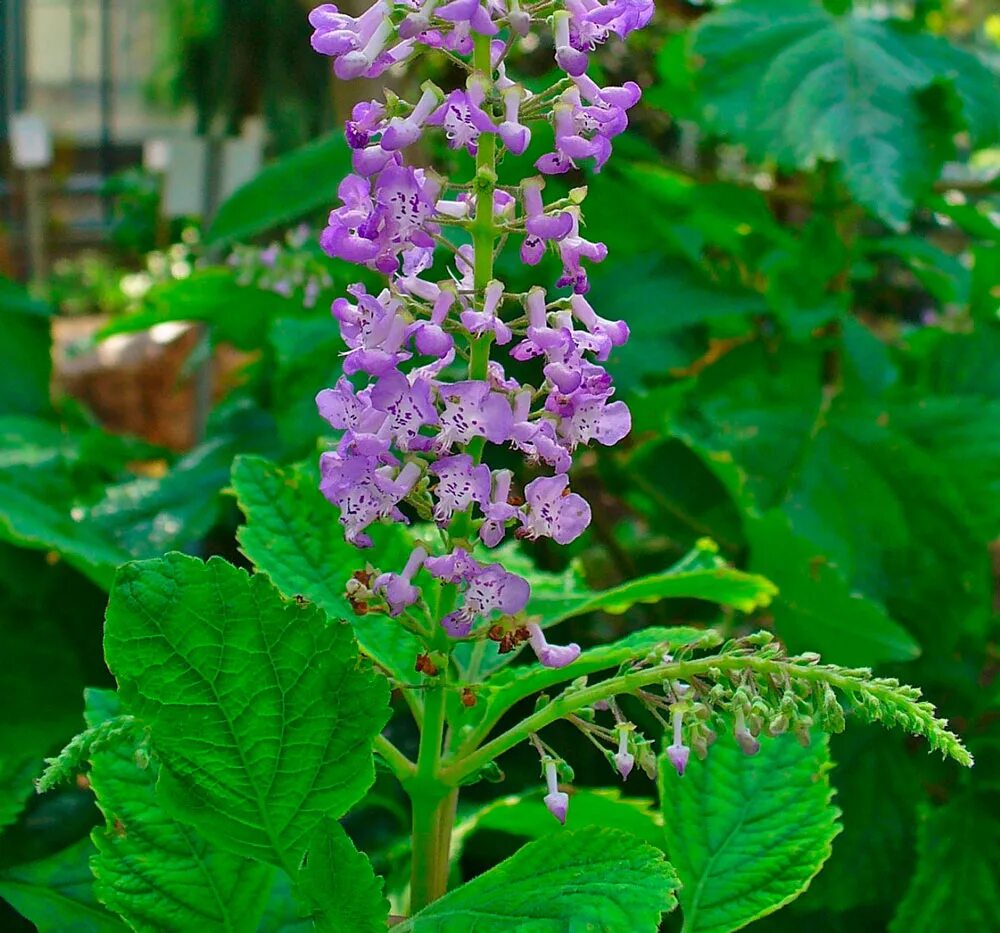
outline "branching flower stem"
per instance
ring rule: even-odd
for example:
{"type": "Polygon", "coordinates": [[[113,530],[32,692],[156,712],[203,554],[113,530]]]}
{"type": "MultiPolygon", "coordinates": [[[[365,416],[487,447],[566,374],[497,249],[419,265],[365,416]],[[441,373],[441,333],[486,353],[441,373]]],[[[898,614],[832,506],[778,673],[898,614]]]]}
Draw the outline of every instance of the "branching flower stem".
{"type": "Polygon", "coordinates": [[[577,690],[567,690],[550,703],[473,752],[446,764],[439,776],[441,780],[456,786],[535,733],[556,721],[601,700],[636,691],[668,679],[688,680],[706,675],[713,670],[725,671],[746,670],[754,673],[827,684],[853,699],[866,697],[885,705],[885,716],[870,711],[871,718],[884,718],[894,722],[909,717],[911,730],[932,739],[938,736],[937,746],[962,764],[971,765],[971,757],[955,738],[938,725],[930,708],[917,701],[915,693],[904,698],[898,685],[891,681],[869,679],[861,674],[827,666],[806,664],[789,660],[768,659],[751,655],[716,656],[680,661],[635,671],[577,690]]]}

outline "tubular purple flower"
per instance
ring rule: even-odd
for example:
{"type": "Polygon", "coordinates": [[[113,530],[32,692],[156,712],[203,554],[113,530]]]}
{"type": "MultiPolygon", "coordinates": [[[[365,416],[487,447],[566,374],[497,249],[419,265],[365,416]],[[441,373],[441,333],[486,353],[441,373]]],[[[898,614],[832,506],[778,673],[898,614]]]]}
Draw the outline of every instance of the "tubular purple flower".
{"type": "Polygon", "coordinates": [[[568,812],[569,800],[568,794],[559,791],[557,770],[555,762],[548,761],[545,765],[545,774],[548,791],[543,800],[548,810],[561,824],[565,824],[568,812]]]}
{"type": "Polygon", "coordinates": [[[420,597],[420,590],[411,583],[412,578],[420,568],[428,555],[426,550],[421,546],[417,546],[411,553],[403,570],[399,573],[383,573],[375,579],[372,585],[372,591],[384,596],[390,608],[390,615],[396,616],[402,613],[405,608],[416,603],[420,597]]]}
{"type": "Polygon", "coordinates": [[[529,128],[521,123],[519,117],[520,106],[524,95],[524,90],[515,83],[503,90],[502,95],[504,106],[505,118],[498,128],[500,137],[507,149],[515,156],[523,154],[530,142],[531,132],[529,128]]]}
{"type": "Polygon", "coordinates": [[[616,767],[623,781],[627,779],[632,771],[635,763],[634,756],[628,752],[628,746],[629,736],[631,729],[621,726],[617,728],[618,736],[618,748],[614,758],[616,767]]]}
{"type": "Polygon", "coordinates": [[[394,117],[383,132],[380,142],[381,149],[388,151],[395,151],[411,145],[420,138],[424,124],[439,104],[443,96],[438,88],[431,82],[424,82],[422,95],[412,112],[406,117],[394,117]]]}
{"type": "Polygon", "coordinates": [[[554,13],[552,18],[555,44],[555,59],[558,66],[572,77],[581,75],[585,72],[589,62],[588,57],[585,53],[573,47],[570,42],[570,26],[571,14],[564,10],[559,10],[554,13]]]}
{"type": "Polygon", "coordinates": [[[749,756],[755,755],[760,749],[760,741],[751,734],[745,723],[745,715],[743,710],[739,708],[735,711],[734,722],[734,736],[744,753],[749,756]]]}
{"type": "Polygon", "coordinates": [[[485,519],[479,530],[480,538],[487,547],[494,548],[504,539],[507,523],[516,518],[519,509],[508,502],[513,474],[511,470],[499,470],[493,473],[492,484],[492,491],[488,502],[481,506],[485,519]]]}
{"type": "Polygon", "coordinates": [[[540,663],[547,667],[555,669],[566,667],[578,658],[581,653],[580,645],[573,643],[563,646],[550,644],[547,640],[541,627],[534,623],[530,623],[526,626],[529,632],[529,643],[534,651],[540,663]]]}
{"type": "Polygon", "coordinates": [[[672,712],[673,742],[667,749],[667,757],[681,778],[684,774],[690,757],[690,749],[683,742],[683,711],[676,709],[672,712]]]}
{"type": "Polygon", "coordinates": [[[479,135],[483,133],[496,133],[497,129],[492,119],[482,108],[487,93],[482,81],[473,76],[469,79],[466,91],[456,90],[451,92],[444,101],[427,119],[428,124],[442,126],[451,147],[456,149],[463,147],[472,155],[476,154],[479,135]]]}

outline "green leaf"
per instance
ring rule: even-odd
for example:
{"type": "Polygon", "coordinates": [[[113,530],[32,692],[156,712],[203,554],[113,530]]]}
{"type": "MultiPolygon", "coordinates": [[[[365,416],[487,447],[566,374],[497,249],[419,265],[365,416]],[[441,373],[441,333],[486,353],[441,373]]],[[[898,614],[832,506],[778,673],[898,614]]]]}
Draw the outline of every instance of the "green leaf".
{"type": "Polygon", "coordinates": [[[211,267],[197,271],[188,278],[171,280],[153,287],[144,298],[142,310],[118,317],[100,331],[99,338],[103,339],[112,335],[146,330],[157,324],[169,321],[199,321],[211,325],[214,339],[229,343],[242,350],[254,351],[265,345],[269,326],[275,318],[292,315],[301,309],[295,302],[274,292],[251,285],[240,285],[234,272],[229,268],[211,267]]]}
{"type": "Polygon", "coordinates": [[[504,565],[526,576],[533,586],[526,612],[545,627],[594,611],[622,614],[638,603],[654,603],[671,598],[680,598],[704,600],[748,612],[767,606],[777,593],[776,587],[764,577],[734,569],[717,556],[714,544],[706,540],[674,566],[660,573],[637,578],[607,590],[593,591],[586,585],[578,568],[574,565],[561,575],[542,573],[532,569],[525,558],[518,563],[513,554],[504,554],[504,565]]]}
{"type": "Polygon", "coordinates": [[[905,227],[917,196],[928,188],[940,167],[940,150],[953,130],[938,116],[934,144],[919,94],[939,78],[947,80],[955,70],[955,59],[931,61],[886,23],[855,12],[836,16],[817,2],[798,0],[747,0],[724,7],[703,18],[695,29],[693,53],[705,62],[696,79],[706,125],[746,144],[754,158],[772,157],[785,169],[813,169],[819,161],[839,161],[848,188],[858,202],[895,227],[905,227]]]}
{"type": "Polygon", "coordinates": [[[792,651],[816,650],[829,662],[848,665],[870,665],[892,661],[908,661],[920,656],[920,647],[911,635],[888,615],[883,605],[852,589],[844,573],[823,549],[793,531],[784,512],[773,510],[758,518],[748,519],[746,531],[751,547],[751,566],[775,580],[781,595],[772,608],[775,629],[792,651]]]}
{"type": "Polygon", "coordinates": [[[721,737],[703,762],[693,761],[681,779],[664,757],[660,764],[660,789],[668,852],[682,883],[680,895],[686,933],[728,933],[774,911],[801,894],[829,856],[833,839],[840,830],[828,774],[830,767],[827,737],[815,737],[811,746],[805,749],[789,734],[763,740],[758,755],[747,758],[730,737],[721,737]]]}
{"type": "Polygon", "coordinates": [[[382,880],[376,876],[366,855],[359,851],[337,820],[326,818],[320,825],[309,848],[306,862],[299,875],[303,893],[314,906],[313,920],[315,929],[323,933],[384,933],[388,922],[389,904],[382,892],[382,880]]]}
{"type": "Polygon", "coordinates": [[[86,511],[87,523],[102,531],[133,558],[149,558],[173,550],[188,549],[211,531],[231,504],[221,494],[228,484],[232,462],[237,453],[253,450],[273,450],[275,446],[275,426],[269,415],[248,403],[228,406],[222,418],[214,412],[207,439],[182,457],[162,477],[139,477],[107,487],[101,499],[86,511]]]}
{"type": "Polygon", "coordinates": [[[926,810],[918,829],[917,848],[917,868],[907,892],[890,927],[891,933],[935,933],[942,930],[986,930],[995,928],[1000,911],[1000,887],[996,867],[1000,862],[1000,821],[997,817],[1000,798],[996,793],[979,794],[967,789],[943,806],[926,810]]]}
{"type": "Polygon", "coordinates": [[[534,933],[558,933],[583,929],[656,933],[662,914],[675,908],[677,880],[673,870],[658,850],[619,830],[591,828],[560,832],[529,843],[509,859],[448,894],[394,928],[401,933],[506,933],[513,929],[530,930],[534,933]]]}
{"type": "Polygon", "coordinates": [[[0,410],[5,414],[38,415],[50,411],[51,340],[49,315],[51,310],[45,305],[35,301],[19,287],[6,278],[0,277],[0,325],[3,329],[4,339],[0,347],[0,410]]]}
{"type": "Polygon", "coordinates": [[[128,564],[118,570],[108,609],[104,647],[109,667],[117,677],[123,704],[151,728],[154,747],[163,765],[157,792],[167,812],[193,825],[211,842],[241,854],[278,864],[294,875],[312,834],[325,815],[341,815],[357,802],[374,780],[372,741],[388,719],[388,687],[384,680],[358,666],[357,649],[349,627],[330,621],[316,606],[284,601],[264,575],[252,576],[215,557],[207,563],[173,553],[162,559],[128,564]]]}
{"type": "MultiPolygon", "coordinates": [[[[304,467],[282,467],[261,458],[240,456],[233,466],[232,483],[247,523],[239,529],[238,538],[242,550],[259,571],[264,571],[287,597],[301,595],[316,603],[333,618],[352,621],[362,650],[379,665],[404,682],[419,682],[421,676],[414,671],[414,661],[422,649],[419,641],[388,616],[372,613],[357,619],[345,596],[345,584],[355,570],[364,568],[366,556],[345,541],[335,508],[318,492],[318,479],[304,467]]],[[[404,530],[398,525],[370,528],[375,545],[372,552],[387,570],[402,567],[410,551],[404,530]]]]}
{"type": "MultiPolygon", "coordinates": [[[[206,924],[212,929],[240,931],[255,929],[264,907],[273,870],[264,864],[212,847],[190,827],[171,818],[161,809],[154,790],[159,767],[154,760],[141,767],[137,758],[138,743],[125,737],[109,747],[103,746],[93,754],[90,781],[107,824],[94,830],[91,837],[98,853],[91,859],[97,897],[136,929],[184,932],[206,924]]],[[[94,729],[118,714],[118,701],[113,692],[87,690],[87,725],[94,729]]]]}
{"type": "Polygon", "coordinates": [[[831,858],[795,907],[800,909],[832,913],[849,910],[864,905],[897,902],[902,895],[911,868],[916,805],[923,794],[920,772],[904,735],[887,732],[878,726],[852,723],[846,732],[831,737],[831,755],[837,766],[832,776],[842,814],[843,834],[837,839],[831,858]]]}
{"type": "Polygon", "coordinates": [[[85,838],[69,848],[43,859],[0,871],[0,895],[35,926],[40,933],[123,933],[127,928],[114,916],[103,908],[94,896],[89,861],[94,849],[90,840],[85,838]]]}
{"type": "Polygon", "coordinates": [[[206,241],[213,246],[250,238],[283,224],[300,219],[313,212],[334,205],[339,181],[350,172],[350,152],[341,133],[331,133],[304,146],[270,164],[252,180],[240,188],[221,205],[206,235],[206,241]]]}

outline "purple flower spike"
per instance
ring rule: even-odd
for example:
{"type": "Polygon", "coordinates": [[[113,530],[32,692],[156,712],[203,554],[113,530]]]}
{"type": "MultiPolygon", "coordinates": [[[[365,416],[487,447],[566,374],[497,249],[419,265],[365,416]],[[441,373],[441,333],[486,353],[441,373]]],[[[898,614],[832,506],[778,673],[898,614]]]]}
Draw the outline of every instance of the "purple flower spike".
{"type": "Polygon", "coordinates": [[[401,573],[384,573],[375,579],[372,585],[373,592],[383,594],[389,606],[391,615],[396,616],[409,606],[417,602],[420,597],[420,590],[411,583],[412,578],[422,565],[427,556],[426,550],[419,546],[414,549],[401,573]]]}
{"type": "Polygon", "coordinates": [[[758,753],[760,749],[760,741],[752,735],[745,725],[744,711],[740,708],[735,714],[734,735],[745,755],[752,756],[758,753]]]}
{"type": "Polygon", "coordinates": [[[624,782],[628,778],[633,769],[635,762],[634,756],[627,751],[628,745],[629,729],[619,727],[618,732],[618,749],[614,757],[616,767],[624,782]]]}
{"type": "Polygon", "coordinates": [[[525,487],[527,513],[521,517],[522,525],[518,536],[533,540],[543,536],[550,537],[557,543],[563,545],[571,543],[589,526],[591,519],[591,508],[584,498],[568,491],[569,477],[563,473],[550,477],[538,477],[525,487]]]}
{"type": "Polygon", "coordinates": [[[564,646],[549,644],[541,627],[534,623],[530,623],[526,626],[529,632],[529,642],[539,660],[544,666],[555,669],[566,667],[578,658],[581,653],[580,645],[574,643],[564,646]]]}
{"type": "Polygon", "coordinates": [[[569,797],[567,793],[558,791],[558,780],[555,762],[546,762],[545,771],[548,792],[543,799],[545,804],[549,811],[561,824],[565,825],[569,804],[569,797]]]}

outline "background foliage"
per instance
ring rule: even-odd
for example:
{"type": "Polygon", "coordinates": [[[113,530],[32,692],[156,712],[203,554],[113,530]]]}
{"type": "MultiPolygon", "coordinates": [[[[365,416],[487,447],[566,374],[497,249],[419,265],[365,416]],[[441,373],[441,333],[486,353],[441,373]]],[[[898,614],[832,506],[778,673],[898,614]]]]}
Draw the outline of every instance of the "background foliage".
{"type": "MultiPolygon", "coordinates": [[[[635,54],[602,57],[605,78],[640,80],[646,96],[616,166],[588,179],[587,224],[612,255],[593,275],[595,307],[630,322],[634,338],[611,363],[636,420],[630,443],[587,457],[576,478],[596,504],[593,529],[575,546],[571,570],[545,551],[539,573],[570,574],[583,602],[567,625],[580,643],[598,644],[654,624],[719,625],[727,633],[769,627],[791,647],[918,683],[967,740],[978,765],[963,775],[902,739],[857,724],[822,748],[775,747],[788,761],[729,762],[720,748],[682,780],[662,776],[662,816],[651,784],[578,794],[571,811],[578,830],[612,820],[668,852],[685,885],[679,899],[687,910],[698,878],[707,907],[689,915],[690,929],[822,930],[988,928],[1000,907],[1000,891],[988,868],[1000,853],[1000,758],[996,729],[996,541],[1000,535],[1000,114],[995,21],[977,17],[974,3],[854,4],[800,0],[741,0],[710,10],[683,3],[663,4],[657,32],[635,54]],[[776,870],[775,892],[717,867],[758,850],[795,866],[795,854],[743,830],[736,850],[714,852],[728,831],[733,794],[761,808],[762,827],[783,785],[802,771],[819,803],[797,829],[817,861],[800,876],[776,870]],[[726,562],[777,585],[774,601],[743,593],[717,602],[591,599],[585,593],[668,568],[705,537],[714,540],[726,562]],[[754,920],[802,891],[784,911],[754,920]]],[[[129,330],[172,319],[205,321],[209,338],[248,351],[243,382],[214,407],[199,446],[179,456],[104,431],[73,403],[49,401],[49,306],[0,281],[5,339],[0,347],[0,678],[9,701],[0,734],[0,896],[8,901],[7,929],[32,920],[41,930],[121,928],[102,902],[136,925],[154,923],[140,890],[123,897],[108,873],[134,837],[87,833],[105,816],[129,823],[128,802],[152,784],[124,793],[120,748],[97,750],[81,784],[36,798],[30,778],[81,726],[83,687],[91,727],[115,715],[100,643],[106,594],[119,564],[172,551],[252,559],[288,597],[300,592],[335,618],[349,615],[340,584],[354,568],[331,511],[313,489],[321,429],[310,398],[337,373],[338,337],[324,309],[356,272],[321,258],[299,237],[280,251],[291,286],[278,291],[262,269],[249,276],[224,259],[235,242],[265,242],[289,224],[320,219],[349,160],[341,139],[328,135],[283,158],[225,204],[205,233],[195,274],[155,285],[112,329],[129,330]],[[308,277],[323,271],[313,308],[303,307],[308,277]],[[166,469],[137,476],[134,464],[153,460],[166,469]]],[[[535,762],[510,756],[502,820],[489,784],[469,788],[458,872],[467,877],[492,867],[527,837],[540,837],[519,859],[546,861],[559,841],[517,807],[537,807],[535,762]]],[[[206,872],[175,915],[269,918],[285,881],[222,846],[210,826],[191,839],[206,872]],[[272,902],[201,898],[204,891],[272,890],[272,902]]],[[[241,4],[245,32],[216,19],[232,5],[175,3],[182,56],[205,56],[205,75],[185,64],[208,115],[223,107],[215,47],[246,57],[248,37],[273,35],[241,4]]],[[[388,781],[381,777],[345,828],[398,891],[406,813],[388,781]]],[[[365,650],[404,670],[413,665],[406,639],[370,620],[355,627],[365,650]]],[[[325,73],[296,79],[298,65],[283,77],[308,104],[294,112],[311,133],[324,106],[325,73]]],[[[607,785],[606,762],[582,748],[575,759],[577,787],[607,785]]],[[[172,858],[188,859],[165,812],[144,830],[172,858]]],[[[130,618],[111,602],[109,653],[120,679],[143,662],[115,649],[116,627],[130,618]]],[[[550,58],[545,50],[524,50],[523,70],[541,83],[550,58]]],[[[299,10],[290,2],[272,31],[299,29],[299,10]]],[[[296,33],[294,52],[270,49],[281,65],[307,58],[296,33]]],[[[338,646],[313,645],[329,659],[314,676],[336,671],[338,646]]],[[[271,67],[262,85],[277,101],[287,96],[271,67]]],[[[288,867],[295,855],[276,850],[263,860],[288,867]]],[[[498,275],[517,290],[519,270],[512,264],[498,275]]]]}

